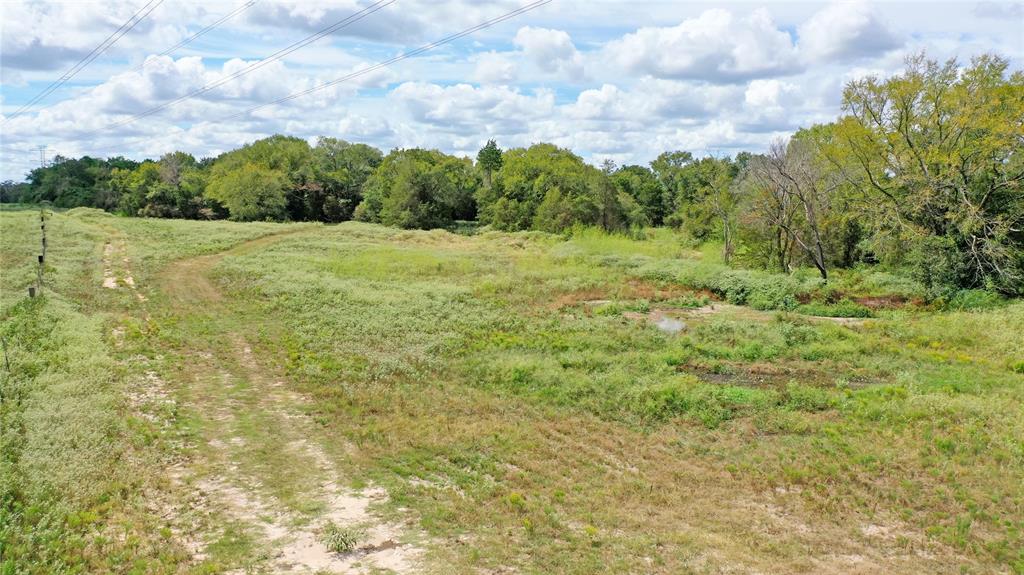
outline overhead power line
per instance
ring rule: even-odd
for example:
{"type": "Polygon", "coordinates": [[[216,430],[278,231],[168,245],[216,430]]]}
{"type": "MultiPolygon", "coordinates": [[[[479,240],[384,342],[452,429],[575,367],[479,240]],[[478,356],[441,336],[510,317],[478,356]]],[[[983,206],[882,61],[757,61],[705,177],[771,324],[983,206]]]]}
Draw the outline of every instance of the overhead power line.
{"type": "MultiPolygon", "coordinates": [[[[329,87],[351,80],[401,61],[424,53],[474,33],[518,16],[552,2],[554,0],[537,0],[504,14],[420,47],[337,78],[324,83],[245,110],[207,123],[218,124],[247,115],[255,111],[292,100],[329,87]]],[[[123,142],[113,146],[107,146],[93,149],[105,150],[123,146],[123,142]]],[[[155,140],[159,138],[143,138],[134,142],[140,144],[155,140]]]]}
{"type": "Polygon", "coordinates": [[[163,51],[157,56],[165,56],[172,53],[211,31],[221,24],[255,5],[257,0],[251,0],[246,3],[237,7],[233,10],[216,21],[200,30],[194,34],[163,51]]]}
{"type": "Polygon", "coordinates": [[[261,109],[295,99],[309,94],[350,80],[386,67],[398,62],[421,54],[504,21],[515,17],[549,3],[554,0],[538,0],[496,18],[481,23],[457,33],[386,60],[308,89],[293,93],[273,101],[258,105],[238,113],[226,117],[220,121],[225,121],[244,116],[261,109]]]}
{"type": "Polygon", "coordinates": [[[151,0],[141,8],[129,19],[71,68],[37,95],[5,119],[5,123],[21,114],[52,93],[78,73],[112,46],[161,4],[165,0],[151,0]]]}
{"type": "MultiPolygon", "coordinates": [[[[156,56],[166,56],[187,45],[218,27],[219,25],[250,8],[257,3],[257,0],[251,0],[246,3],[237,7],[211,24],[160,53],[156,56]]],[[[49,108],[57,104],[50,104],[36,109],[36,112],[49,108]]],[[[134,71],[140,71],[144,69],[144,62],[132,70],[134,71]]]]}
{"type": "Polygon", "coordinates": [[[205,85],[189,93],[139,113],[126,119],[115,122],[103,128],[86,133],[82,136],[86,138],[113,128],[124,126],[153,115],[176,104],[208,92],[237,78],[250,73],[262,67],[278,60],[306,46],[371,15],[376,12],[396,2],[398,0],[379,0],[361,10],[256,62],[236,72],[205,85]]]}

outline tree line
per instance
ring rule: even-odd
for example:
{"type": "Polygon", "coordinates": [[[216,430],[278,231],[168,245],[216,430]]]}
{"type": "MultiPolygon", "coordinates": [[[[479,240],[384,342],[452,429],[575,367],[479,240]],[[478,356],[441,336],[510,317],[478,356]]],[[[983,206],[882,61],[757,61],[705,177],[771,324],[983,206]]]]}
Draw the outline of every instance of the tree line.
{"type": "Polygon", "coordinates": [[[796,267],[811,266],[826,280],[831,269],[878,263],[906,268],[936,296],[960,288],[984,288],[1024,296],[1024,73],[1010,73],[1006,59],[984,54],[962,67],[955,59],[940,64],[921,55],[910,58],[903,73],[886,79],[868,77],[850,82],[843,91],[842,115],[833,122],[802,129],[789,139],[774,141],[764,153],[743,152],[731,157],[696,157],[685,151],[664,152],[648,165],[590,165],[569,150],[545,143],[502,151],[492,139],[473,159],[425,149],[395,149],[386,154],[368,145],[321,136],[312,146],[302,139],[275,134],[214,158],[199,159],[180,151],[140,163],[123,158],[56,158],[51,165],[32,170],[26,183],[3,183],[0,198],[4,202],[49,202],[59,207],[91,206],[132,216],[212,219],[338,222],[353,219],[406,228],[445,228],[470,219],[499,230],[561,232],[576,226],[597,226],[609,231],[636,231],[648,226],[676,226],[696,239],[721,241],[724,260],[791,273],[796,267]]]}

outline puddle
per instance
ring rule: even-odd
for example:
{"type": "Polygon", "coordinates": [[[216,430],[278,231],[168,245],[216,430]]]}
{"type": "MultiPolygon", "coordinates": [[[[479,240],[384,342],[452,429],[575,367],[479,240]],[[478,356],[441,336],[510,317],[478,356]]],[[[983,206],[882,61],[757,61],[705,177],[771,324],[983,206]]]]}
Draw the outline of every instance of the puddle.
{"type": "Polygon", "coordinates": [[[686,325],[683,321],[666,316],[662,316],[653,323],[660,330],[666,333],[672,334],[676,334],[687,328],[686,325]]]}
{"type": "Polygon", "coordinates": [[[673,335],[680,333],[688,328],[687,324],[683,321],[668,314],[679,314],[682,310],[676,309],[657,309],[648,313],[634,312],[624,312],[622,316],[629,319],[646,322],[665,333],[673,335]]]}

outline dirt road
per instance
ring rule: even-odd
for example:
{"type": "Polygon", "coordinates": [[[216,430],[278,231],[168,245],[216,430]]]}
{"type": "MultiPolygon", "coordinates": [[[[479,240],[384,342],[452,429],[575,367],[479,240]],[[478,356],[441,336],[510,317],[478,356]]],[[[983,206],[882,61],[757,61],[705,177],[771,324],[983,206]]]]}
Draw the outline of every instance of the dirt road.
{"type": "Polygon", "coordinates": [[[354,448],[321,435],[303,409],[306,402],[271,363],[260,361],[253,349],[252,338],[266,318],[241,317],[209,275],[219,261],[273,245],[299,230],[249,241],[224,252],[176,261],[156,276],[156,291],[167,296],[149,304],[152,313],[172,320],[180,346],[165,350],[174,360],[168,373],[147,377],[150,396],[174,402],[194,432],[192,444],[182,451],[185,457],[169,471],[171,485],[161,514],[169,517],[176,534],[193,555],[193,564],[207,572],[333,573],[417,573],[422,560],[421,537],[410,525],[383,521],[374,511],[374,505],[387,499],[387,493],[375,487],[349,489],[344,467],[345,452],[354,448]],[[329,546],[328,531],[354,536],[356,542],[348,552],[338,552],[344,545],[329,546]]]}

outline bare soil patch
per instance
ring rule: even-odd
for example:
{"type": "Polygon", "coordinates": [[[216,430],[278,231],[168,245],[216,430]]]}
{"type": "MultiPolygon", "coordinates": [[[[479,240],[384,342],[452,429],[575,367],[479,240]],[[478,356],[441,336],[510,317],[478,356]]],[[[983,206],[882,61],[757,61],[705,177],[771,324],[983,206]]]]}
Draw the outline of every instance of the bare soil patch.
{"type": "MultiPolygon", "coordinates": [[[[206,443],[211,449],[199,453],[174,473],[176,483],[198,487],[192,501],[177,503],[179,514],[220,517],[245,526],[262,542],[257,546],[268,551],[256,563],[275,573],[319,573],[352,574],[388,572],[406,573],[418,571],[424,550],[408,541],[419,535],[409,522],[399,524],[382,520],[372,508],[389,500],[385,490],[370,487],[356,491],[343,486],[337,464],[319,444],[317,434],[300,408],[305,398],[288,388],[287,383],[269,367],[260,364],[243,334],[234,331],[220,340],[228,344],[228,361],[224,362],[224,349],[196,348],[189,353],[198,360],[184,369],[189,401],[184,407],[209,421],[206,443]],[[312,461],[315,465],[286,470],[302,482],[294,487],[304,500],[321,502],[312,514],[291,509],[264,488],[270,477],[259,477],[261,466],[241,465],[253,446],[232,431],[243,417],[253,418],[254,410],[275,437],[292,439],[281,447],[300,461],[312,461]],[[364,536],[350,553],[333,553],[323,541],[322,532],[330,524],[359,530],[364,536]],[[208,369],[223,369],[222,377],[210,376],[208,369]]],[[[176,311],[208,316],[213,322],[230,321],[230,311],[223,306],[223,296],[207,275],[223,255],[244,253],[279,240],[280,234],[248,242],[222,253],[181,260],[166,268],[157,279],[176,311]]],[[[215,534],[202,531],[217,528],[201,521],[182,527],[180,536],[198,563],[211,555],[206,546],[215,541],[215,534]]]]}

